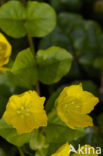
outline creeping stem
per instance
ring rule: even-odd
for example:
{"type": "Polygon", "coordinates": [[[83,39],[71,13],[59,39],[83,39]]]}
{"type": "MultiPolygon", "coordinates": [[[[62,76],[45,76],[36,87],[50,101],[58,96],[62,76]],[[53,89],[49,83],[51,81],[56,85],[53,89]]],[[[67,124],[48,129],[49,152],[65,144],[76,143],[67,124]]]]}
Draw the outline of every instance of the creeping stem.
{"type": "Polygon", "coordinates": [[[30,48],[34,56],[35,56],[35,48],[32,37],[31,38],[28,34],[27,36],[30,48]]]}
{"type": "MultiPolygon", "coordinates": [[[[34,43],[32,37],[31,38],[28,34],[27,36],[30,47],[31,50],[35,58],[35,48],[34,43]]],[[[36,90],[39,95],[40,95],[40,88],[39,81],[37,79],[36,86],[36,90]]]]}

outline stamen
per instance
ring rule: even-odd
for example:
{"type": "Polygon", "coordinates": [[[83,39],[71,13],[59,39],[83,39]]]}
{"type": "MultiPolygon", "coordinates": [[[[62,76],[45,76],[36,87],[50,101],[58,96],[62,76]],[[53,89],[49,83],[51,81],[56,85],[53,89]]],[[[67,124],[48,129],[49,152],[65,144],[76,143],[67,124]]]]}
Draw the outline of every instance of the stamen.
{"type": "Polygon", "coordinates": [[[22,112],[19,110],[17,110],[17,113],[20,114],[22,112]]]}

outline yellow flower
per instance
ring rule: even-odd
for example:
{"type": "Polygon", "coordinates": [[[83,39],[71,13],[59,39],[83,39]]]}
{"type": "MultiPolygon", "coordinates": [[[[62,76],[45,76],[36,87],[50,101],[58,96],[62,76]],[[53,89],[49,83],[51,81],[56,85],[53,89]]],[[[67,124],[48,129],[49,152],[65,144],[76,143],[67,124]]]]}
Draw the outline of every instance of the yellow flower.
{"type": "MultiPolygon", "coordinates": [[[[0,70],[3,70],[3,67],[2,66],[8,63],[9,62],[9,59],[11,54],[11,50],[12,50],[10,43],[7,40],[2,33],[0,33],[0,70]],[[2,67],[2,68],[1,68],[2,67]]],[[[5,69],[4,70],[5,70],[5,69]]]]}
{"type": "Polygon", "coordinates": [[[39,95],[34,91],[28,91],[24,93],[19,95],[15,95],[11,96],[7,105],[6,110],[4,113],[3,117],[5,121],[9,124],[10,124],[15,128],[17,129],[18,134],[20,134],[30,132],[34,129],[36,129],[42,126],[47,126],[47,116],[43,106],[45,101],[45,97],[39,97],[39,95]]]}
{"type": "Polygon", "coordinates": [[[55,153],[50,156],[69,156],[70,148],[69,144],[67,143],[65,144],[58,149],[56,153],[55,153]]]}
{"type": "Polygon", "coordinates": [[[61,120],[65,122],[67,126],[71,127],[70,128],[83,127],[93,126],[93,123],[92,118],[88,115],[87,114],[91,112],[94,108],[94,107],[99,101],[99,99],[92,94],[86,91],[83,91],[82,85],[80,84],[78,85],[73,85],[69,87],[65,87],[63,91],[61,93],[57,100],[57,113],[61,120]]]}
{"type": "Polygon", "coordinates": [[[96,154],[96,152],[95,148],[89,145],[85,145],[80,148],[81,150],[81,152],[78,148],[77,153],[73,154],[73,156],[79,156],[77,155],[83,156],[81,155],[88,156],[98,156],[98,154],[96,154]]]}

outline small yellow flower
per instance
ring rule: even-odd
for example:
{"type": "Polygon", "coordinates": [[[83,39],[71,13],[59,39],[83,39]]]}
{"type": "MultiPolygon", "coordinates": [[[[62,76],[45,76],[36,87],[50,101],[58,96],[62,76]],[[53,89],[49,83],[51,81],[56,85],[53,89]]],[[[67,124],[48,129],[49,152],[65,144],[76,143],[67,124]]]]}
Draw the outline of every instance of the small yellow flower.
{"type": "MultiPolygon", "coordinates": [[[[3,67],[1,67],[9,62],[10,54],[11,56],[11,51],[12,49],[10,44],[1,32],[0,35],[0,70],[3,70],[3,67]]],[[[5,70],[5,69],[4,68],[4,70],[5,70]]]]}
{"type": "Polygon", "coordinates": [[[87,156],[98,156],[98,154],[96,154],[96,152],[95,148],[89,145],[85,145],[80,148],[81,150],[80,152],[78,148],[77,153],[73,154],[73,156],[84,156],[82,155],[87,156]]]}
{"type": "Polygon", "coordinates": [[[99,101],[99,99],[92,94],[86,91],[83,91],[82,85],[80,84],[78,85],[73,85],[69,87],[65,87],[63,91],[61,93],[57,100],[57,113],[61,120],[65,122],[67,126],[71,127],[70,128],[83,127],[93,126],[93,122],[91,117],[88,115],[87,114],[91,112],[94,108],[95,106],[99,101]]]}
{"type": "Polygon", "coordinates": [[[65,144],[58,149],[56,153],[55,153],[50,156],[69,156],[70,148],[71,148],[67,142],[66,144],[65,144]]]}
{"type": "Polygon", "coordinates": [[[6,110],[4,113],[3,117],[5,121],[9,124],[10,124],[15,128],[17,129],[18,134],[20,134],[30,132],[34,129],[36,129],[42,126],[47,126],[47,116],[43,106],[45,101],[45,97],[39,97],[39,95],[34,91],[28,91],[24,93],[19,95],[15,95],[11,96],[7,105],[6,110]]]}

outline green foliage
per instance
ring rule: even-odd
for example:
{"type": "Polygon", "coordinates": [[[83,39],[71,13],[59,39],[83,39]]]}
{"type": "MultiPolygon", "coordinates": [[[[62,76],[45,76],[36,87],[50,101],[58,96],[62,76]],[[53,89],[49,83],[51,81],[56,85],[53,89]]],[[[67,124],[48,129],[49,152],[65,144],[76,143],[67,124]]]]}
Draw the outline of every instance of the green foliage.
{"type": "Polygon", "coordinates": [[[72,56],[65,50],[61,48],[57,47],[52,47],[46,50],[40,50],[37,52],[37,56],[38,72],[39,79],[42,83],[47,84],[52,84],[57,82],[65,75],[69,72],[71,66],[72,56]]]}
{"type": "Polygon", "coordinates": [[[16,129],[12,127],[12,126],[7,124],[4,120],[5,119],[1,119],[0,122],[0,136],[1,136],[6,139],[6,140],[14,145],[18,146],[19,147],[28,142],[29,142],[31,135],[31,133],[26,134],[18,135],[16,129]]]}
{"type": "Polygon", "coordinates": [[[16,38],[24,37],[24,36],[28,34],[29,35],[35,37],[42,37],[46,35],[54,29],[56,22],[56,16],[54,11],[49,5],[45,3],[33,2],[28,2],[27,7],[24,7],[22,3],[18,1],[12,1],[5,3],[0,9],[0,28],[6,33],[10,36],[16,38]]]}
{"type": "Polygon", "coordinates": [[[14,78],[18,84],[19,85],[23,86],[24,87],[33,87],[33,85],[35,85],[37,79],[37,75],[36,64],[34,57],[30,49],[25,49],[27,50],[24,50],[18,53],[18,54],[12,68],[11,73],[14,75],[11,75],[15,77],[14,78]]]}
{"type": "Polygon", "coordinates": [[[63,10],[61,11],[67,10],[78,11],[82,6],[82,2],[83,4],[82,0],[63,0],[65,1],[61,0],[49,0],[51,4],[56,10],[57,11],[61,12],[59,11],[63,10]]]}
{"type": "Polygon", "coordinates": [[[41,40],[40,44],[40,48],[46,48],[53,45],[60,46],[63,48],[65,48],[73,54],[74,58],[74,60],[78,60],[79,63],[85,65],[93,65],[94,63],[94,61],[97,57],[102,55],[103,48],[102,44],[103,40],[103,34],[102,34],[100,26],[95,22],[93,21],[87,21],[82,18],[83,17],[77,14],[67,13],[61,13],[58,17],[58,25],[56,29],[50,34],[41,40]]]}
{"type": "Polygon", "coordinates": [[[31,149],[36,150],[40,150],[48,147],[48,144],[46,142],[46,137],[41,133],[37,130],[34,130],[31,137],[30,141],[30,145],[31,149]]]}
{"type": "Polygon", "coordinates": [[[57,47],[52,47],[46,50],[40,50],[38,51],[36,56],[34,56],[29,48],[22,51],[18,53],[14,63],[10,72],[4,73],[4,77],[14,86],[18,87],[31,88],[35,85],[37,80],[40,80],[42,83],[47,84],[52,84],[57,82],[69,72],[71,66],[72,60],[72,56],[64,49],[57,47]]]}
{"type": "Polygon", "coordinates": [[[17,38],[25,36],[26,34],[25,28],[22,20],[25,18],[25,13],[24,15],[25,10],[23,6],[20,2],[17,1],[13,2],[15,1],[11,1],[7,3],[5,3],[2,7],[1,5],[0,12],[0,28],[9,35],[13,37],[16,37],[17,38]]]}
{"type": "Polygon", "coordinates": [[[45,3],[34,2],[30,2],[28,3],[27,14],[27,22],[25,23],[25,27],[27,31],[27,35],[28,34],[31,36],[38,37],[42,37],[46,35],[53,30],[56,24],[56,15],[54,11],[49,5],[45,3]]]}

